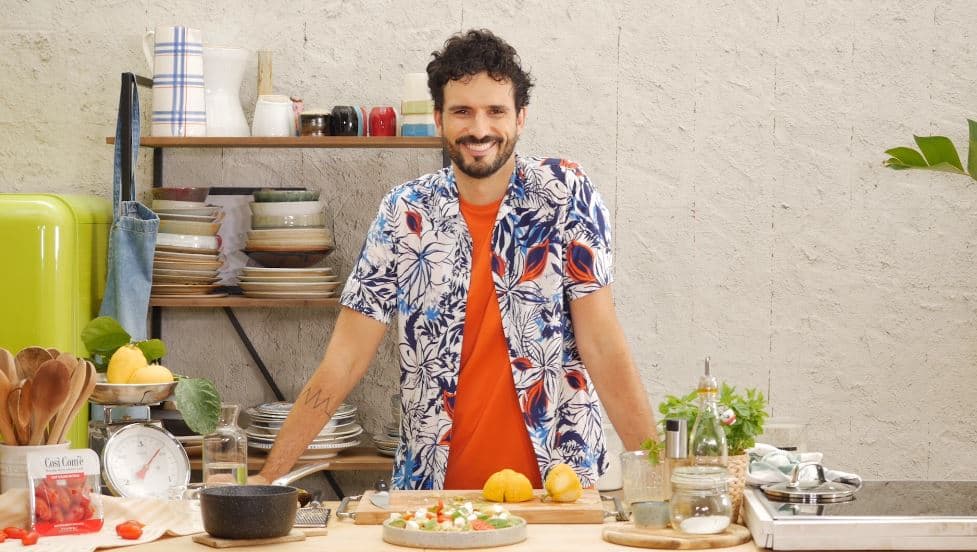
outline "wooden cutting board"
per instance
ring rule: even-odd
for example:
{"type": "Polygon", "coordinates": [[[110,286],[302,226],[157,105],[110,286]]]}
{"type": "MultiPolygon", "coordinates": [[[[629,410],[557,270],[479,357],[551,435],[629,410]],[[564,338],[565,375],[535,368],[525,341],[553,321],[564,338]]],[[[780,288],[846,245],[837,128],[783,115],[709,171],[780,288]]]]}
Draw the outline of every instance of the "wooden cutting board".
{"type": "MultiPolygon", "coordinates": [[[[514,515],[524,518],[528,523],[593,524],[603,523],[604,513],[602,502],[596,489],[585,489],[581,498],[572,503],[545,502],[540,499],[545,493],[541,490],[535,490],[533,500],[519,503],[502,503],[500,504],[514,515]]],[[[355,523],[363,525],[378,525],[388,519],[391,512],[403,513],[435,505],[439,499],[448,501],[457,496],[476,503],[485,503],[480,490],[428,491],[404,490],[395,490],[390,492],[390,506],[386,510],[375,506],[369,499],[376,491],[365,491],[356,508],[355,523]]]]}
{"type": "Polygon", "coordinates": [[[673,549],[685,550],[719,548],[736,546],[751,541],[751,535],[747,527],[731,523],[723,533],[708,535],[694,535],[678,532],[671,528],[659,529],[639,529],[630,524],[623,524],[604,527],[602,534],[604,540],[616,544],[634,547],[662,549],[673,549]]]}
{"type": "Polygon", "coordinates": [[[214,537],[205,533],[195,535],[191,538],[194,542],[215,548],[228,548],[283,543],[301,541],[311,536],[323,536],[328,534],[328,530],[324,528],[320,529],[294,529],[288,534],[281,537],[258,539],[227,539],[214,537]]]}

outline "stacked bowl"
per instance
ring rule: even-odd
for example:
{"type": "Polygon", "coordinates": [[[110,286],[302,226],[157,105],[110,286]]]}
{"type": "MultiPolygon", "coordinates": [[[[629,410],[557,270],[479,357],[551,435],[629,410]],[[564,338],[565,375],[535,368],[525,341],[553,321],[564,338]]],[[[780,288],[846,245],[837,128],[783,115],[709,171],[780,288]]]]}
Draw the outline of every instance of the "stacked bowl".
{"type": "Polygon", "coordinates": [[[244,267],[239,278],[239,285],[242,289],[245,296],[249,297],[269,299],[321,299],[335,297],[342,283],[336,277],[331,268],[282,268],[244,267]]]}
{"type": "Polygon", "coordinates": [[[322,205],[318,200],[319,192],[310,190],[263,190],[254,193],[254,200],[251,204],[251,228],[248,233],[244,251],[253,261],[266,268],[306,268],[314,265],[326,257],[334,248],[332,231],[326,225],[326,217],[322,205]]]}
{"type": "Polygon", "coordinates": [[[221,208],[205,204],[209,188],[153,188],[152,210],[160,217],[160,225],[155,248],[151,296],[156,297],[219,296],[224,295],[217,292],[219,278],[218,272],[221,267],[219,227],[223,216],[221,208]]]}
{"type": "MultiPolygon", "coordinates": [[[[359,445],[363,429],[356,421],[356,407],[345,403],[340,405],[332,417],[320,431],[300,457],[299,460],[316,460],[335,456],[341,450],[359,445]]],[[[249,447],[261,451],[267,451],[271,449],[293,405],[288,402],[275,402],[258,405],[246,411],[250,419],[250,424],[246,429],[249,447]]]]}

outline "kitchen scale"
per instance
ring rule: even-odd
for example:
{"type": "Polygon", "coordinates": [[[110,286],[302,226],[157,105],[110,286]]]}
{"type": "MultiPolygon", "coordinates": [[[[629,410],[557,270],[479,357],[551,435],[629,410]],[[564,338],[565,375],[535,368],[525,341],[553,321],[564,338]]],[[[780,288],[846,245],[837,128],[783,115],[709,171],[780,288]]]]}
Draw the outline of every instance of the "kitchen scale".
{"type": "Polygon", "coordinates": [[[749,487],[744,490],[744,519],[757,546],[776,550],[952,550],[977,550],[977,481],[865,481],[851,500],[826,503],[782,502],[771,499],[759,488],[749,487]]]}
{"type": "Polygon", "coordinates": [[[176,438],[162,427],[162,421],[151,419],[149,405],[118,405],[102,404],[102,420],[94,416],[89,425],[89,447],[100,456],[103,483],[115,496],[130,497],[146,497],[168,499],[173,489],[186,489],[190,479],[190,462],[185,450],[176,438]]]}

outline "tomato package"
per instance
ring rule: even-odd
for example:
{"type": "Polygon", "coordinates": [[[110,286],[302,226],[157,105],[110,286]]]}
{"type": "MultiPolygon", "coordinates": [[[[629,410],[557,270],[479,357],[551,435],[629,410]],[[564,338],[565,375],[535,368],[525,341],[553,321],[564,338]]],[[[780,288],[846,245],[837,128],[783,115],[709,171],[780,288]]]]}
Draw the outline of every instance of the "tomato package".
{"type": "Polygon", "coordinates": [[[30,486],[31,523],[34,530],[41,535],[59,535],[98,532],[103,526],[103,516],[100,489],[100,468],[98,456],[90,449],[28,454],[28,475],[30,486]]]}

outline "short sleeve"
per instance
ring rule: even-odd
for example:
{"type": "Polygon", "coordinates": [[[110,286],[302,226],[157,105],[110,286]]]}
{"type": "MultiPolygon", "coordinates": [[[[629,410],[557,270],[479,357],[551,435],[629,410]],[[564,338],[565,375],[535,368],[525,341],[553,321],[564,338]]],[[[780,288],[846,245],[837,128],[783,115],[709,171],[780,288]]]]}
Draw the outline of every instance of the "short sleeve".
{"type": "Polygon", "coordinates": [[[360,254],[355,266],[348,278],[340,300],[342,305],[383,323],[389,324],[396,309],[396,262],[393,226],[395,200],[389,195],[381,205],[380,209],[367,234],[360,254]]]}
{"type": "Polygon", "coordinates": [[[600,195],[582,170],[576,168],[567,171],[567,183],[569,191],[569,201],[564,229],[564,289],[569,300],[580,298],[612,283],[613,279],[611,238],[609,214],[600,195]]]}

